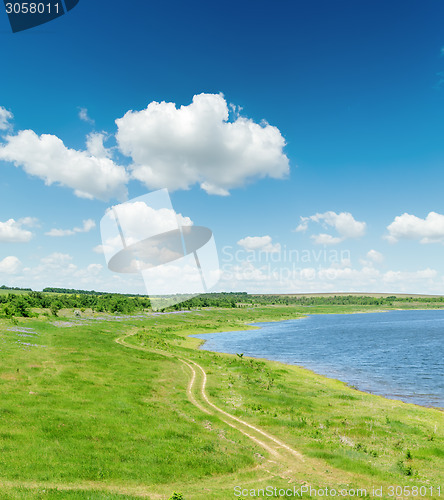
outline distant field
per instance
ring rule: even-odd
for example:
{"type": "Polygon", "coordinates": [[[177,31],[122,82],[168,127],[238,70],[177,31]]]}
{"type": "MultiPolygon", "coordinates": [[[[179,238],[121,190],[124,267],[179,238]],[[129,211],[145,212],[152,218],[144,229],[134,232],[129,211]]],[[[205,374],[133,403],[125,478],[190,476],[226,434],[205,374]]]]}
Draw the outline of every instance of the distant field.
{"type": "MultiPolygon", "coordinates": [[[[276,294],[272,293],[256,294],[248,294],[247,297],[336,297],[334,296],[341,297],[349,296],[360,297],[364,297],[385,298],[390,297],[409,298],[407,297],[416,298],[444,298],[444,295],[411,294],[399,293],[381,293],[359,292],[334,292],[330,293],[298,293],[276,294]]],[[[0,295],[12,293],[19,294],[29,293],[29,291],[8,289],[0,289],[0,295]]],[[[39,292],[46,294],[56,294],[62,292],[39,292]]],[[[149,297],[144,295],[135,295],[132,297],[149,297]]],[[[75,294],[75,292],[71,292],[70,294],[75,294]]],[[[127,295],[131,297],[133,295],[127,295]]],[[[103,292],[104,294],[108,292],[103,292]]]]}
{"type": "Polygon", "coordinates": [[[380,298],[395,297],[405,298],[409,297],[416,298],[443,298],[444,295],[430,295],[414,294],[392,293],[379,293],[357,292],[335,292],[333,293],[300,293],[278,294],[252,294],[252,296],[262,296],[273,295],[285,297],[323,297],[346,296],[360,296],[380,298]]]}

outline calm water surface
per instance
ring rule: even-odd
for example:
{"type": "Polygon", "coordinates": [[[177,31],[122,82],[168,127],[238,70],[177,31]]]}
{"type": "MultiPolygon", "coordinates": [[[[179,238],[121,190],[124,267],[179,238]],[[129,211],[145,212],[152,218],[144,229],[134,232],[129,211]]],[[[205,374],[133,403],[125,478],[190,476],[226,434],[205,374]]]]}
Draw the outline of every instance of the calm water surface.
{"type": "Polygon", "coordinates": [[[263,358],[306,367],[320,374],[339,379],[364,391],[426,406],[444,407],[444,310],[425,311],[393,311],[381,313],[312,315],[305,318],[274,323],[255,323],[262,328],[258,330],[194,335],[207,341],[201,348],[212,351],[230,353],[243,353],[247,356],[263,358]]]}

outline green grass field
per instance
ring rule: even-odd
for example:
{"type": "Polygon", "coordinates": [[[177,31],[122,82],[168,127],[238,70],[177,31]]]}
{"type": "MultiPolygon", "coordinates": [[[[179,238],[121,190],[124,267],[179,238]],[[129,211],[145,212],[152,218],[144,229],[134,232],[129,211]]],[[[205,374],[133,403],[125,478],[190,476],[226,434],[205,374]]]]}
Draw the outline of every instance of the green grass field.
{"type": "Polygon", "coordinates": [[[295,318],[304,313],[375,311],[376,307],[350,306],[317,306],[306,308],[292,306],[263,306],[235,309],[209,309],[180,314],[148,315],[144,318],[116,318],[111,315],[86,313],[81,320],[73,318],[72,311],[63,311],[67,318],[0,320],[0,346],[2,361],[0,368],[0,498],[63,498],[84,499],[145,498],[168,499],[175,490],[187,499],[236,498],[233,488],[238,485],[254,488],[308,484],[313,487],[350,488],[382,486],[385,498],[405,498],[388,496],[389,485],[426,487],[430,489],[420,498],[436,498],[439,486],[444,497],[444,444],[442,412],[359,392],[338,381],[325,378],[298,367],[198,350],[199,341],[188,334],[242,329],[249,322],[295,318]],[[231,414],[272,434],[302,454],[304,461],[286,459],[281,463],[245,435],[226,424],[219,414],[208,414],[193,405],[186,393],[191,375],[181,359],[200,364],[208,375],[207,392],[212,402],[231,414]],[[128,333],[126,341],[139,349],[132,349],[116,343],[116,338],[128,333]]]}

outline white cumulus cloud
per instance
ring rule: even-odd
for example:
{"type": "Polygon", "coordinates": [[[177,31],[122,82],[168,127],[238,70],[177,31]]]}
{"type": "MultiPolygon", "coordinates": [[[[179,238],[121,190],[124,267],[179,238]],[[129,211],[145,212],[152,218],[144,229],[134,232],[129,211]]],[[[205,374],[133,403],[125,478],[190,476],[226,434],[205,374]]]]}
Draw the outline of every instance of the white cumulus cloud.
{"type": "Polygon", "coordinates": [[[87,140],[86,143],[87,147],[87,151],[93,156],[97,158],[112,158],[112,151],[104,146],[104,142],[108,136],[104,133],[93,132],[87,136],[87,140]]]}
{"type": "Polygon", "coordinates": [[[295,230],[297,232],[303,232],[307,230],[310,222],[320,223],[326,230],[330,227],[334,228],[337,232],[339,236],[333,236],[327,233],[323,233],[312,235],[313,241],[317,244],[321,244],[330,245],[337,244],[349,238],[358,238],[364,235],[366,230],[366,222],[356,221],[351,213],[345,212],[337,213],[332,211],[328,211],[324,213],[318,213],[311,216],[300,218],[300,223],[295,230]]]}
{"type": "Polygon", "coordinates": [[[53,135],[45,134],[39,136],[31,130],[23,130],[14,135],[6,136],[6,144],[0,147],[0,159],[12,162],[17,166],[21,167],[29,174],[38,177],[44,181],[47,186],[55,183],[72,188],[77,196],[90,199],[97,198],[103,200],[107,200],[111,198],[123,199],[126,195],[126,184],[128,180],[128,175],[124,167],[117,165],[110,158],[97,157],[86,151],[80,151],[67,148],[61,139],[53,135]]]}
{"type": "Polygon", "coordinates": [[[47,270],[52,269],[69,269],[73,270],[78,268],[72,263],[73,257],[68,254],[64,254],[60,252],[53,252],[53,253],[41,259],[41,264],[43,268],[47,270]]]}
{"type": "Polygon", "coordinates": [[[367,252],[367,253],[364,259],[360,259],[360,263],[364,266],[368,267],[372,267],[376,264],[381,264],[384,260],[384,255],[381,253],[373,249],[372,249],[367,252]]]}
{"type": "Polygon", "coordinates": [[[384,261],[384,257],[383,254],[373,249],[371,249],[367,254],[367,258],[376,263],[381,263],[384,261]]]}
{"type": "Polygon", "coordinates": [[[9,274],[16,274],[21,270],[22,266],[21,262],[17,257],[13,256],[8,256],[4,258],[4,259],[0,261],[0,273],[9,274]]]}
{"type": "Polygon", "coordinates": [[[97,275],[103,268],[104,267],[100,264],[91,264],[87,266],[87,272],[90,274],[97,275]]]}
{"type": "Polygon", "coordinates": [[[252,180],[265,177],[282,178],[289,174],[289,161],[284,152],[285,140],[278,129],[265,122],[259,124],[245,117],[235,115],[234,120],[229,121],[229,107],[222,94],[201,94],[195,95],[191,104],[177,108],[174,102],[152,102],[143,111],[129,111],[121,118],[116,120],[118,131],[116,136],[119,148],[126,155],[132,158],[132,176],[151,188],[187,189],[197,183],[209,194],[228,195],[230,189],[242,186],[252,180]]]}
{"type": "Polygon", "coordinates": [[[369,250],[367,253],[367,258],[369,259],[376,264],[381,264],[383,261],[384,263],[384,257],[381,252],[379,252],[376,250],[369,250]]]}
{"type": "Polygon", "coordinates": [[[0,222],[0,242],[5,243],[25,243],[30,241],[33,235],[31,231],[23,228],[23,226],[31,226],[35,224],[35,219],[29,217],[17,220],[11,218],[4,222],[0,222]]]}
{"type": "Polygon", "coordinates": [[[49,231],[44,234],[52,237],[57,237],[68,236],[73,235],[77,233],[86,233],[90,231],[97,226],[96,225],[95,221],[91,219],[83,220],[83,227],[75,227],[72,229],[65,229],[67,230],[59,229],[54,228],[49,231]]]}
{"type": "Polygon", "coordinates": [[[265,235],[267,236],[257,237],[259,236],[253,237],[249,236],[242,239],[237,242],[237,244],[247,250],[255,251],[256,250],[263,252],[270,253],[275,253],[280,252],[281,248],[280,243],[273,244],[271,236],[265,235]]]}
{"type": "Polygon", "coordinates": [[[395,217],[394,221],[387,227],[389,234],[384,237],[391,243],[395,243],[401,239],[419,240],[422,244],[431,243],[444,242],[444,216],[435,212],[430,212],[425,219],[423,219],[411,214],[405,213],[400,216],[395,217]]]}

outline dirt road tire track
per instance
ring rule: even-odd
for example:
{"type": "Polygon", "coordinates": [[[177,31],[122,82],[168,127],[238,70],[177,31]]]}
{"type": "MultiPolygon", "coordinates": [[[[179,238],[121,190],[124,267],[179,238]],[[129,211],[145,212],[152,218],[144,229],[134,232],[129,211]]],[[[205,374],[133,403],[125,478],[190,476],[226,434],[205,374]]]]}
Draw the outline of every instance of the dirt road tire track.
{"type": "Polygon", "coordinates": [[[148,352],[153,352],[177,359],[186,365],[191,370],[191,378],[188,384],[187,391],[188,398],[193,405],[206,414],[213,414],[215,411],[222,415],[221,419],[224,423],[237,430],[278,459],[282,459],[282,452],[287,452],[294,458],[300,461],[304,461],[303,456],[297,451],[287,444],[256,426],[253,425],[227,412],[210,401],[206,391],[207,379],[207,375],[203,367],[194,361],[177,357],[167,352],[146,349],[142,347],[129,344],[124,339],[134,334],[130,333],[116,339],[116,342],[126,347],[148,352]],[[197,381],[199,378],[196,369],[200,372],[201,380],[197,388],[197,381]],[[199,402],[196,397],[196,392],[200,397],[203,402],[199,402]],[[214,411],[211,411],[203,405],[207,405],[214,411]],[[259,434],[260,438],[254,435],[259,434]]]}

